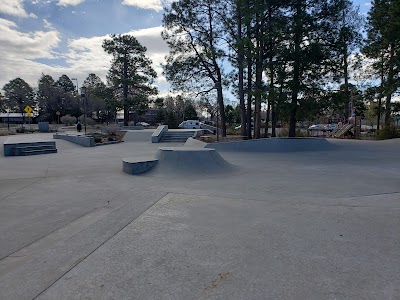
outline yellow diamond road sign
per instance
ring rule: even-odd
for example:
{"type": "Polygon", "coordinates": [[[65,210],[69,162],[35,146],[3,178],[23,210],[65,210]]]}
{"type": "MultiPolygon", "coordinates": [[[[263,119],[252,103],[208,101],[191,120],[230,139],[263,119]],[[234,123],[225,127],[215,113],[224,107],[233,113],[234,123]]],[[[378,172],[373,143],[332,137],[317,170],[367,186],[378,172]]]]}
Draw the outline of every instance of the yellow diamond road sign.
{"type": "Polygon", "coordinates": [[[33,110],[28,104],[24,109],[25,112],[28,113],[32,113],[33,111],[33,110]]]}

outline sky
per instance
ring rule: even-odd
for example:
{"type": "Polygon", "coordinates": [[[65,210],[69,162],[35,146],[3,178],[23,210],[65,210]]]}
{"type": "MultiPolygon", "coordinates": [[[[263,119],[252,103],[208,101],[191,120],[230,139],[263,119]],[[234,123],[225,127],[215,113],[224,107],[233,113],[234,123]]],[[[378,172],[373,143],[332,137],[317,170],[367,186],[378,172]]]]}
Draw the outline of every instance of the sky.
{"type": "MultiPolygon", "coordinates": [[[[36,88],[38,80],[42,73],[50,75],[56,80],[64,73],[71,78],[77,78],[79,88],[89,73],[95,73],[106,83],[106,75],[110,65],[111,55],[105,53],[101,46],[104,39],[111,34],[131,34],[136,37],[141,44],[147,47],[147,55],[153,62],[153,66],[159,76],[155,83],[159,88],[161,94],[167,94],[169,86],[162,74],[161,64],[168,52],[168,47],[161,37],[162,25],[163,6],[168,5],[172,0],[0,0],[0,88],[13,79],[20,77],[36,88]]],[[[371,5],[368,0],[355,0],[355,4],[360,6],[360,10],[363,14],[367,13],[371,5]]]]}

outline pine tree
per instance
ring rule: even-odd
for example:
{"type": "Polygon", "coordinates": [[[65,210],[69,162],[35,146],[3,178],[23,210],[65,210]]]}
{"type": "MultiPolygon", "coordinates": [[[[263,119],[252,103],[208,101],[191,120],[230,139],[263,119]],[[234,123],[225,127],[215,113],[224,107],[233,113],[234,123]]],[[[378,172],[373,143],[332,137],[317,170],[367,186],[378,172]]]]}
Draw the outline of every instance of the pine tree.
{"type": "Polygon", "coordinates": [[[19,112],[24,115],[24,108],[28,105],[35,109],[35,99],[33,90],[27,82],[22,79],[18,77],[18,78],[12,80],[8,83],[4,85],[3,89],[5,94],[4,106],[8,109],[15,112],[19,112]]]}
{"type": "Polygon", "coordinates": [[[151,85],[157,76],[151,65],[151,60],[145,56],[146,48],[139,43],[136,38],[130,35],[114,35],[110,38],[103,41],[103,49],[108,53],[113,55],[112,64],[107,76],[108,85],[111,87],[116,97],[119,98],[124,110],[124,124],[128,126],[129,116],[129,111],[132,110],[138,112],[148,109],[149,97],[158,93],[157,89],[151,85]]]}
{"type": "Polygon", "coordinates": [[[385,111],[385,127],[389,126],[391,118],[391,101],[393,93],[399,88],[400,84],[400,0],[374,0],[367,19],[367,35],[366,44],[363,50],[364,54],[375,61],[373,67],[376,71],[377,75],[381,77],[381,84],[382,94],[386,98],[385,111]]]}

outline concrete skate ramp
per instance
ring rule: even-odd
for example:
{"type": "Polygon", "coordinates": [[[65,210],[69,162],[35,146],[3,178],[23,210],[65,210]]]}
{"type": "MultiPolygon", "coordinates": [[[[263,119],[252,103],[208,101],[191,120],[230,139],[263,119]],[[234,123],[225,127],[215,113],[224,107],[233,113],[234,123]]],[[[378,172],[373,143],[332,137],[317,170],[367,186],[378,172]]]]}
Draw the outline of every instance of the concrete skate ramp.
{"type": "Polygon", "coordinates": [[[218,151],[223,152],[273,152],[277,153],[282,152],[289,152],[312,151],[324,151],[333,150],[336,146],[329,142],[325,139],[321,138],[266,138],[268,139],[247,140],[243,141],[227,142],[215,143],[207,144],[206,148],[212,148],[218,151]]]}
{"type": "Polygon", "coordinates": [[[184,147],[188,147],[203,148],[208,145],[206,144],[208,143],[203,142],[193,138],[188,138],[184,145],[184,147]]]}
{"type": "Polygon", "coordinates": [[[144,129],[146,130],[137,130],[127,131],[123,139],[124,142],[151,142],[151,136],[154,131],[155,130],[148,130],[144,129]]]}
{"type": "Polygon", "coordinates": [[[235,172],[238,168],[223,159],[218,152],[214,149],[187,147],[165,147],[163,148],[159,148],[156,158],[158,158],[158,164],[148,173],[151,175],[163,177],[184,177],[188,178],[218,176],[223,174],[227,175],[235,172]]]}

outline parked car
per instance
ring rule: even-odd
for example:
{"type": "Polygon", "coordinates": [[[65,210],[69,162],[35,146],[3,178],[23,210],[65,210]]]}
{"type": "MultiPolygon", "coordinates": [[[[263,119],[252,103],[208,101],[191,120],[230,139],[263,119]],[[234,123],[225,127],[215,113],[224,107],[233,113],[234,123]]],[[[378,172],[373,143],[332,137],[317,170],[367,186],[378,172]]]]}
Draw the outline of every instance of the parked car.
{"type": "Polygon", "coordinates": [[[316,124],[308,127],[308,130],[313,130],[328,131],[332,131],[337,129],[337,125],[335,124],[316,124]]]}
{"type": "Polygon", "coordinates": [[[324,125],[322,124],[314,124],[316,125],[312,125],[308,127],[308,130],[322,130],[324,129],[324,125]]]}
{"type": "Polygon", "coordinates": [[[326,124],[328,125],[324,125],[324,130],[328,131],[332,131],[337,129],[337,124],[326,124]]]}
{"type": "Polygon", "coordinates": [[[199,129],[201,128],[200,123],[198,120],[188,120],[180,123],[178,127],[180,128],[189,129],[199,129]]]}
{"type": "Polygon", "coordinates": [[[150,125],[150,124],[145,122],[138,122],[137,125],[147,127],[151,126],[150,125]]]}
{"type": "MultiPolygon", "coordinates": [[[[234,128],[236,129],[241,129],[241,125],[239,125],[234,128]]],[[[254,124],[251,124],[251,128],[254,129],[254,124]]]]}

